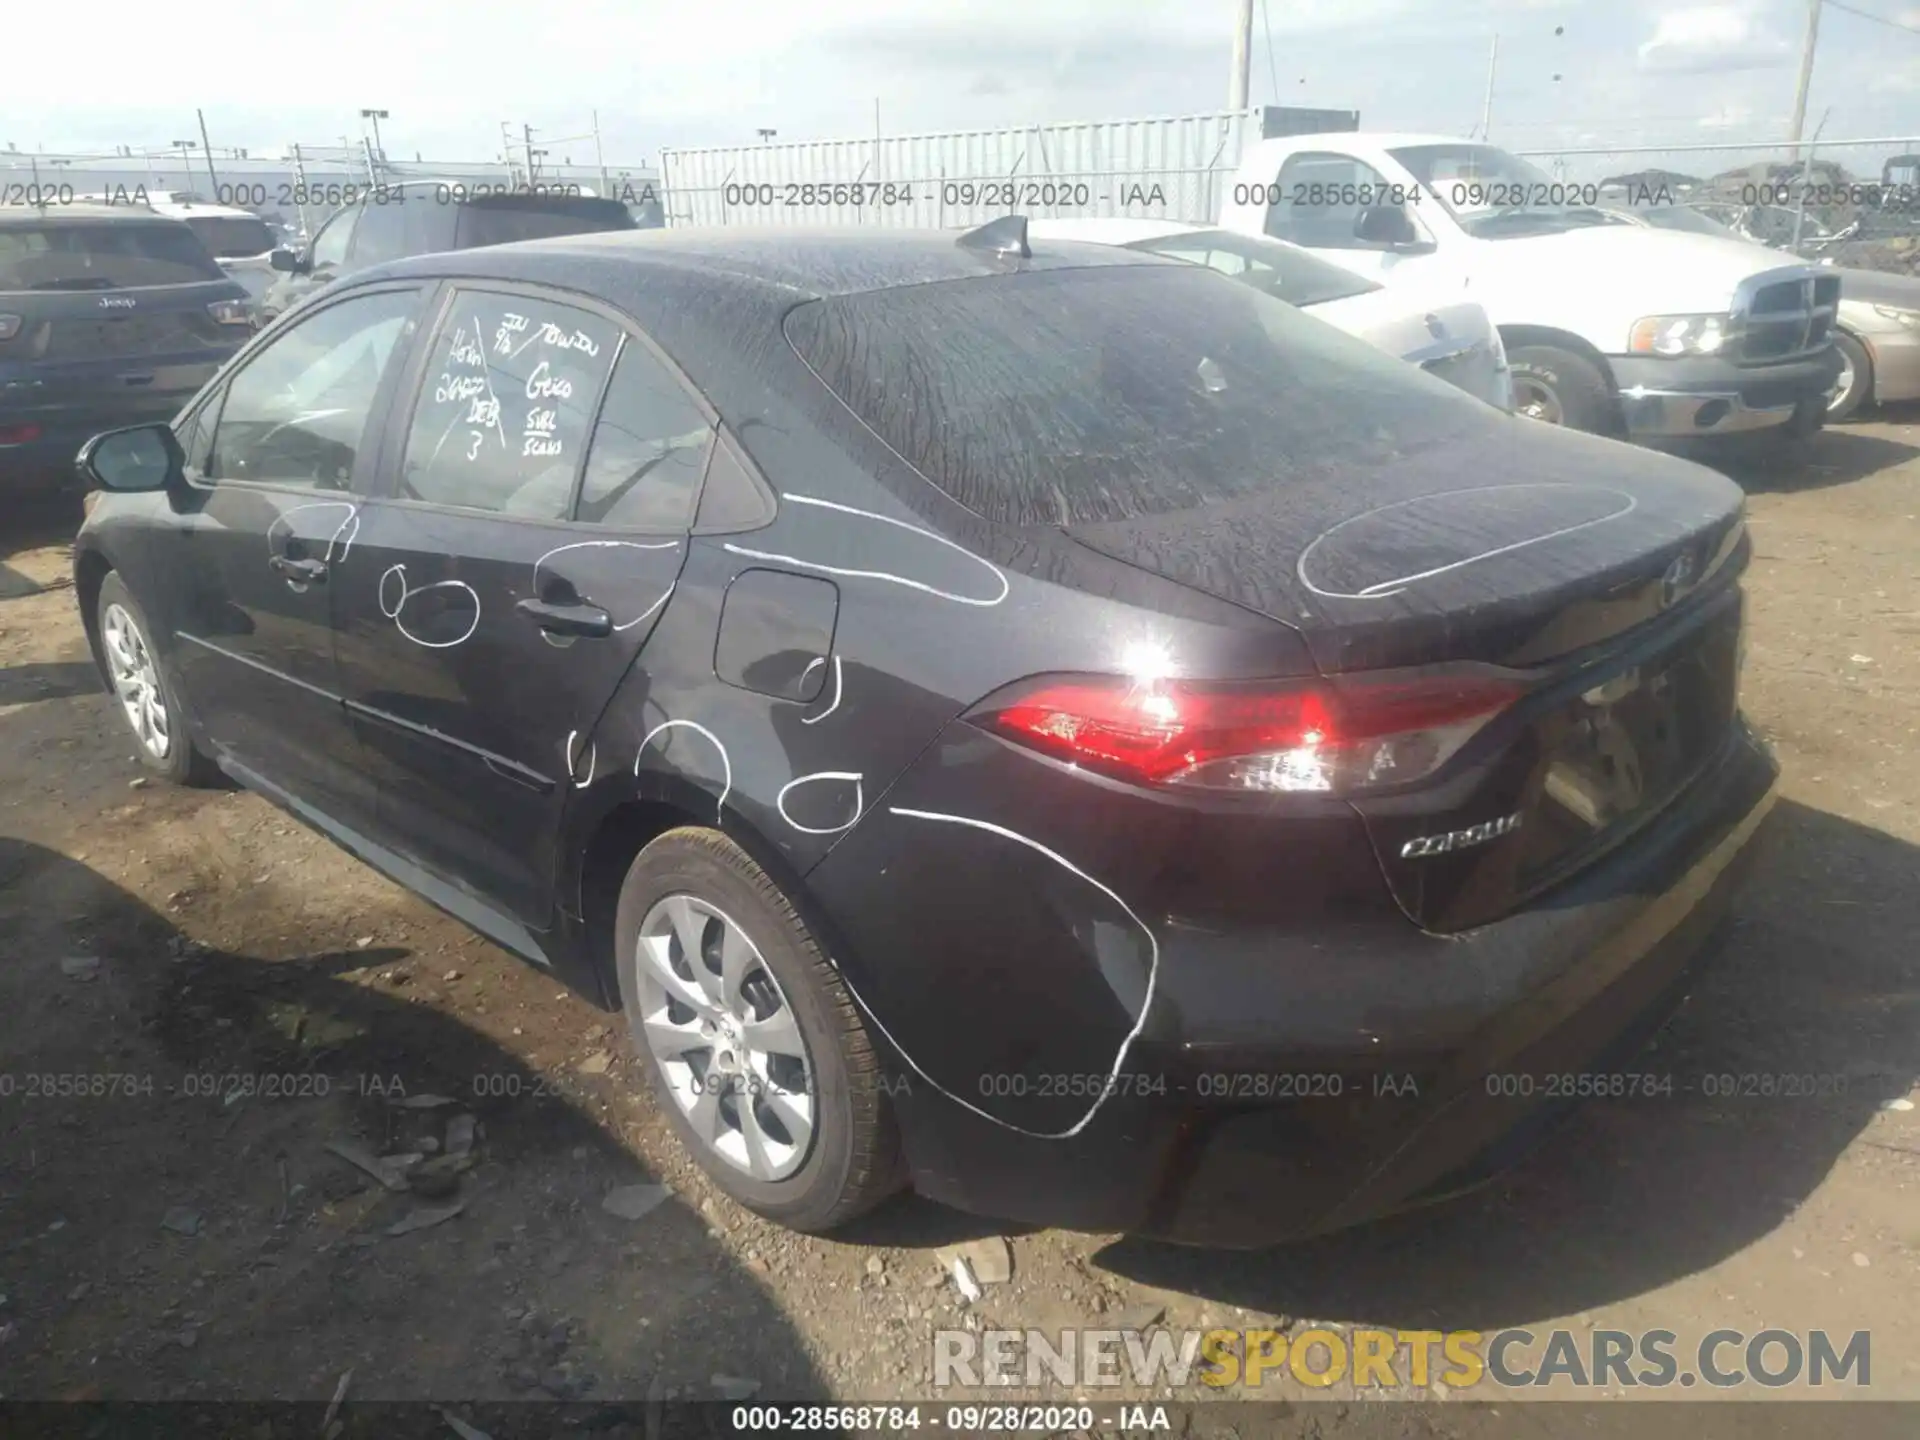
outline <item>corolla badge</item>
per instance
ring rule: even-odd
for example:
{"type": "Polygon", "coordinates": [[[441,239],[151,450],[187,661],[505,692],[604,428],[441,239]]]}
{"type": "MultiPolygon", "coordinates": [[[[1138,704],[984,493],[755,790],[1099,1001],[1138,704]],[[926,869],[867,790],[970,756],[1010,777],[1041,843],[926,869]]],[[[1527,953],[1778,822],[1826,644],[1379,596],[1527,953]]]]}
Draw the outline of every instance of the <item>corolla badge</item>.
{"type": "Polygon", "coordinates": [[[119,296],[102,296],[98,302],[100,308],[121,309],[134,309],[137,303],[134,298],[119,296]]]}
{"type": "Polygon", "coordinates": [[[1400,854],[1404,859],[1421,858],[1450,853],[1480,845],[1520,829],[1523,817],[1520,811],[1510,815],[1459,830],[1409,840],[1402,846],[1400,854]]]}

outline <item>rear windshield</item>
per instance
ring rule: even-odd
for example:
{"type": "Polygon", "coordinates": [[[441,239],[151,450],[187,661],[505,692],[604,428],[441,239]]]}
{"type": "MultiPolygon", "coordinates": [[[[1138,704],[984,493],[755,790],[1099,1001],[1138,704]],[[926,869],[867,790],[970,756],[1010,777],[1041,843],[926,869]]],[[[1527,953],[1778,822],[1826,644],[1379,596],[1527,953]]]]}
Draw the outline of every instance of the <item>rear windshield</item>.
{"type": "Polygon", "coordinates": [[[91,222],[55,219],[40,224],[0,223],[0,291],[89,290],[181,284],[223,279],[224,275],[198,237],[183,223],[164,221],[91,222]]]}
{"type": "Polygon", "coordinates": [[[1024,274],[892,289],[809,302],[789,313],[790,342],[858,417],[945,493],[989,520],[1013,525],[1100,522],[1202,507],[1282,487],[1308,476],[1376,466],[1482,424],[1495,412],[1462,391],[1255,290],[1185,266],[1131,266],[1024,274]]]}
{"type": "Polygon", "coordinates": [[[1136,243],[1130,247],[1204,264],[1299,308],[1378,291],[1383,286],[1290,244],[1218,230],[1185,233],[1136,243]]]}
{"type": "Polygon", "coordinates": [[[185,218],[185,222],[216,258],[223,259],[257,256],[276,248],[272,232],[265,221],[245,217],[203,216],[185,218]]]}
{"type": "Polygon", "coordinates": [[[615,200],[595,197],[546,196],[488,196],[461,205],[456,248],[471,248],[575,234],[635,229],[635,221],[625,205],[615,200]]]}

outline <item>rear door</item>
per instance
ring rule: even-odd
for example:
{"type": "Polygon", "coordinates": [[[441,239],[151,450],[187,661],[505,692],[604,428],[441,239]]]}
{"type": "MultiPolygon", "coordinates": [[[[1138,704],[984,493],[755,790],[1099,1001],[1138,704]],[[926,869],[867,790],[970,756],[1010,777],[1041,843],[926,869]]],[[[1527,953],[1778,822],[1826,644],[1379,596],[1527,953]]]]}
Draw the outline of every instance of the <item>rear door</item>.
{"type": "Polygon", "coordinates": [[[333,651],[330,595],[355,585],[367,567],[355,543],[362,494],[374,472],[372,446],[430,289],[416,284],[375,287],[321,302],[250,356],[182,424],[190,482],[179,527],[169,533],[170,622],[187,697],[221,760],[356,831],[372,824],[371,788],[342,702],[333,651]]]}
{"type": "Polygon", "coordinates": [[[335,591],[343,688],[379,790],[383,843],[532,928],[549,923],[557,832],[567,788],[600,764],[586,737],[653,630],[684,561],[693,498],[713,443],[714,417],[622,316],[588,302],[527,287],[453,286],[390,427],[383,464],[384,493],[363,508],[354,555],[358,580],[335,591]]]}
{"type": "Polygon", "coordinates": [[[32,447],[67,463],[92,434],[117,426],[170,419],[249,335],[243,295],[185,225],[172,220],[106,215],[84,218],[50,209],[24,222],[17,216],[0,217],[0,426],[8,437],[1,444],[32,447]]]}

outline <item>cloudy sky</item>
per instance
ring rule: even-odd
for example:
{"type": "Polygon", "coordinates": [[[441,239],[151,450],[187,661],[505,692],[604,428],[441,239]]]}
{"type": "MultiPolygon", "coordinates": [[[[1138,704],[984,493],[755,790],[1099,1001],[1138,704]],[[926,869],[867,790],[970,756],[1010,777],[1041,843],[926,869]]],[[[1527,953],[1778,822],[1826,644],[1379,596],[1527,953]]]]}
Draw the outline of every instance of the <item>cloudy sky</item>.
{"type": "MultiPolygon", "coordinates": [[[[486,0],[332,0],[324,6],[120,6],[81,26],[64,6],[21,3],[7,22],[13,64],[0,99],[0,148],[97,153],[194,137],[201,106],[215,145],[279,155],[290,141],[331,145],[360,134],[362,105],[388,109],[382,135],[395,158],[478,159],[500,154],[500,121],[532,124],[559,158],[591,163],[590,115],[597,107],[609,163],[646,163],[662,148],[750,143],[758,126],[776,127],[782,140],[872,135],[876,118],[893,134],[1040,122],[1194,113],[1225,106],[1235,0],[569,0],[565,5],[486,0]]],[[[1500,36],[1492,138],[1515,149],[1780,137],[1791,109],[1807,0],[1756,0],[1706,5],[1639,0],[1255,0],[1252,100],[1360,109],[1365,126],[1464,133],[1480,123],[1490,38],[1500,36]]],[[[1905,30],[1828,5],[1823,16],[1808,130],[1830,106],[1827,138],[1920,132],[1920,7],[1911,0],[1847,0],[1905,30]]]]}

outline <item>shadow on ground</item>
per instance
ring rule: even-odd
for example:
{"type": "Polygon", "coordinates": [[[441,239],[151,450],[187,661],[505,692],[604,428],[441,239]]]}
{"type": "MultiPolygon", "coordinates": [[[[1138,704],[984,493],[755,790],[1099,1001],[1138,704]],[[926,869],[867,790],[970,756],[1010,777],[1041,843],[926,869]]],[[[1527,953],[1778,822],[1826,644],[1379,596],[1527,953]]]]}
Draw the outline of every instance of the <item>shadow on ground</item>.
{"type": "Polygon", "coordinates": [[[1920,913],[1920,852],[1901,840],[1826,813],[1783,801],[1770,822],[1772,848],[1753,878],[1726,946],[1702,972],[1688,1003],[1632,1069],[1673,1075],[1672,1098],[1591,1103],[1509,1176],[1476,1196],[1355,1230],[1258,1254],[1209,1253],[1126,1239],[1101,1251],[1100,1263],[1134,1280],[1264,1312],[1406,1327],[1497,1329],[1579,1312],[1647,1292],[1716,1264],[1768,1233],[1815,1190],[1886,1099],[1904,1094],[1920,1073],[1920,913]],[[1824,1098],[1707,1097],[1706,1076],[1830,1076],[1845,1093],[1824,1098]]]}
{"type": "Polygon", "coordinates": [[[786,1316],[676,1197],[633,1219],[603,1209],[608,1192],[655,1181],[575,1097],[439,1008],[366,983],[408,952],[377,947],[280,961],[192,948],[163,916],[88,867],[38,845],[0,836],[0,1075],[12,1101],[0,1107],[0,1290],[6,1291],[7,1398],[326,1399],[349,1368],[356,1399],[639,1401],[672,1393],[710,1398],[716,1373],[760,1382],[760,1398],[820,1398],[826,1391],[786,1316]],[[329,1151],[329,1141],[361,1145],[369,1154],[457,1148],[460,1114],[478,1120],[477,1161],[448,1194],[396,1192],[329,1151]],[[403,1234],[389,1228],[457,1205],[460,1213],[403,1234]],[[453,1103],[414,1109],[423,1094],[453,1103]]]}
{"type": "Polygon", "coordinates": [[[1722,472],[1752,493],[1788,493],[1829,488],[1852,483],[1920,456],[1920,446],[1845,425],[1823,429],[1803,447],[1755,438],[1744,444],[1728,445],[1689,456],[1722,472]]]}

